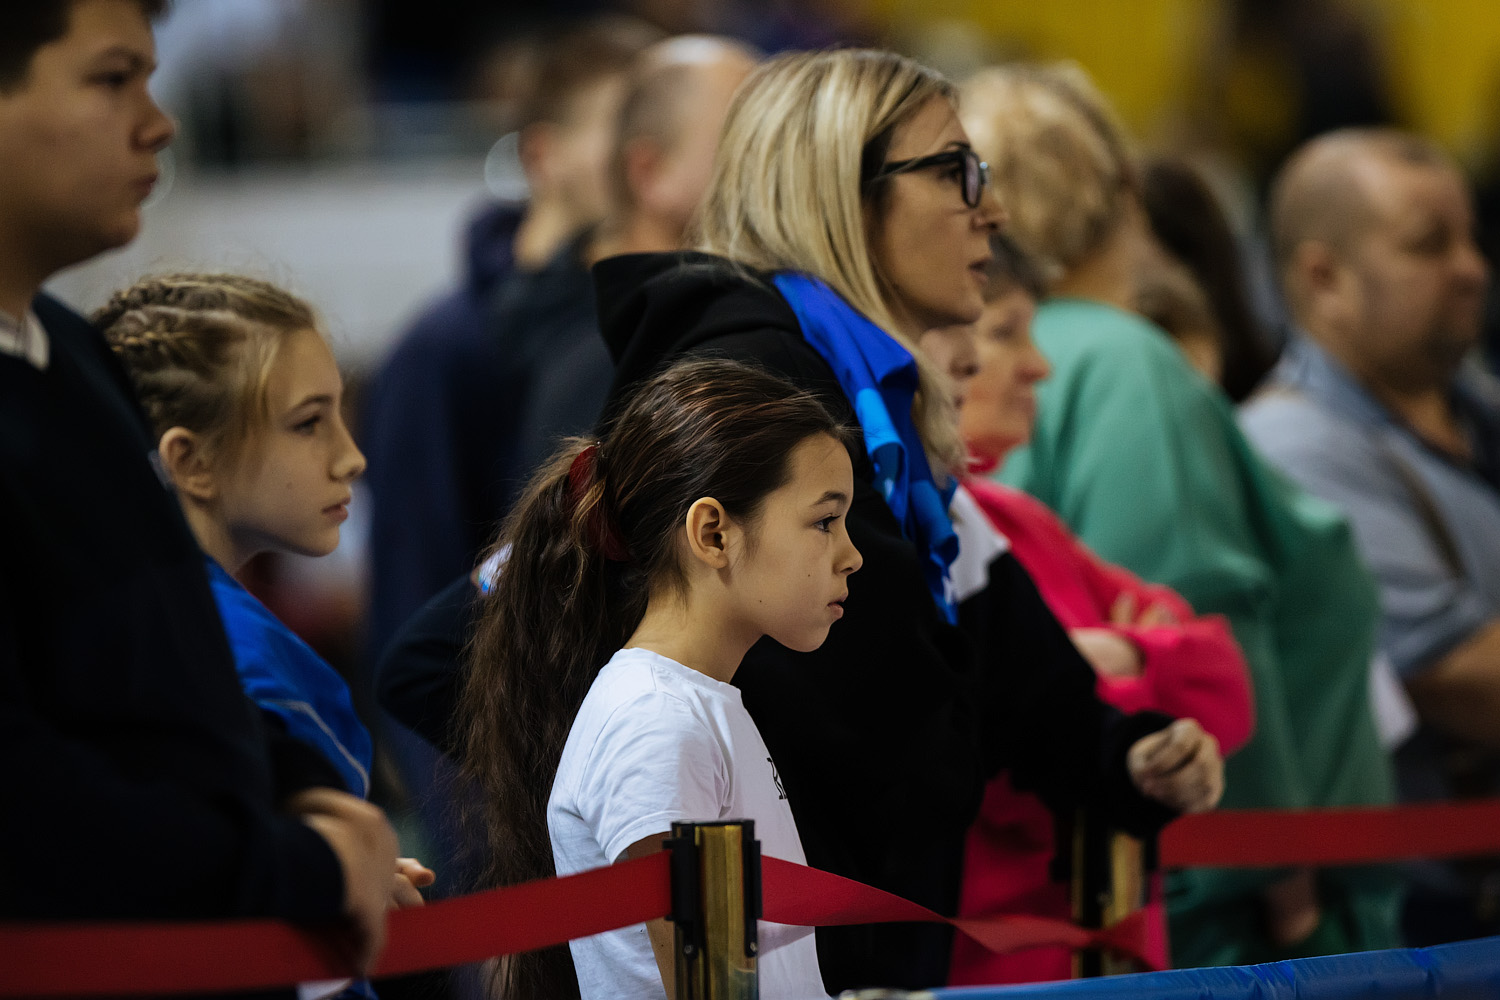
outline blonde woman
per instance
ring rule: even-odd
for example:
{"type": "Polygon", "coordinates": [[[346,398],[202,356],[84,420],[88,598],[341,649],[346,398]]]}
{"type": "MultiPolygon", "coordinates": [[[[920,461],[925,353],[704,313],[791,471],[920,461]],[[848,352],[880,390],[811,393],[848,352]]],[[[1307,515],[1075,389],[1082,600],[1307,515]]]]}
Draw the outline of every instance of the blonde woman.
{"type": "MultiPolygon", "coordinates": [[[[844,621],[819,651],[798,653],[762,639],[747,656],[734,680],[773,757],[812,865],[871,883],[951,914],[956,909],[963,840],[985,781],[1003,768],[1054,806],[1099,805],[1126,827],[1148,834],[1178,810],[1208,808],[1218,798],[1222,767],[1215,744],[1196,724],[1153,714],[1123,716],[1094,697],[1092,674],[997,535],[969,535],[983,515],[955,525],[948,508],[962,451],[946,380],[912,345],[926,328],[976,320],[982,309],[990,240],[1003,215],[957,116],[954,89],[937,74],[889,52],[846,51],[786,54],[763,65],[745,82],[730,112],[697,230],[699,253],[615,257],[594,270],[602,328],[618,365],[613,398],[676,356],[705,352],[756,362],[815,392],[837,416],[861,428],[847,528],[865,563],[851,581],[844,621]],[[957,563],[957,531],[965,531],[963,560],[957,563]]],[[[819,930],[819,958],[830,991],[859,986],[925,987],[944,983],[950,938],[932,927],[887,926],[819,930]]]]}
{"type": "MultiPolygon", "coordinates": [[[[1148,233],[1127,142],[1105,101],[1077,68],[1020,66],[985,71],[964,86],[964,120],[979,148],[991,156],[998,188],[1011,213],[1010,236],[1043,264],[1049,297],[1036,312],[1032,335],[1051,365],[1051,379],[1041,388],[1031,445],[1010,454],[1000,478],[1042,500],[1098,555],[1185,597],[1198,613],[1226,616],[1250,666],[1257,719],[1256,736],[1228,763],[1226,805],[1295,808],[1382,803],[1391,799],[1389,764],[1377,740],[1367,691],[1377,608],[1374,588],[1339,514],[1274,476],[1247,444],[1222,391],[1192,370],[1165,332],[1136,314],[1136,263],[1148,233]]],[[[1181,965],[1223,965],[1396,945],[1396,894],[1389,882],[1360,871],[1192,872],[1175,875],[1167,893],[1174,963],[1181,965]]]]}

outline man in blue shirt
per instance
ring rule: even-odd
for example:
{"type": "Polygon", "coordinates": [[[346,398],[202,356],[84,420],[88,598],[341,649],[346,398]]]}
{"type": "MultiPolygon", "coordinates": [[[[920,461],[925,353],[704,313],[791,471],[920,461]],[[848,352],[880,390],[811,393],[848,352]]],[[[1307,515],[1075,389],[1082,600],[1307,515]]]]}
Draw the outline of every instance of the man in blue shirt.
{"type": "MultiPolygon", "coordinates": [[[[1425,139],[1392,130],[1346,130],[1315,139],[1291,156],[1272,190],[1272,247],[1296,332],[1264,391],[1247,405],[1242,418],[1248,435],[1269,458],[1303,487],[1343,507],[1382,590],[1381,647],[1404,682],[1421,727],[1397,752],[1398,778],[1406,799],[1436,799],[1500,791],[1500,396],[1491,380],[1464,364],[1478,340],[1490,269],[1474,243],[1472,199],[1464,179],[1447,155],[1425,139]]],[[[1448,893],[1462,898],[1465,889],[1434,869],[1416,882],[1414,904],[1448,893]]],[[[1416,921],[1441,936],[1435,912],[1416,921]]],[[[1486,926],[1455,927],[1453,933],[1495,932],[1486,926]]],[[[1445,911],[1471,913],[1465,903],[1445,911]]]]}

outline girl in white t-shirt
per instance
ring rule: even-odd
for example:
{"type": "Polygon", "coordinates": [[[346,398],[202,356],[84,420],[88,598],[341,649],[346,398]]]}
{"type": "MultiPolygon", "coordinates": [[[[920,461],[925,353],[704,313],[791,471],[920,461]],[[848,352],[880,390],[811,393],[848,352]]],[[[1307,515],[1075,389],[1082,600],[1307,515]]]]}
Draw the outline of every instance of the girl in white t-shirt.
{"type": "MultiPolygon", "coordinates": [[[[854,490],[847,432],[817,399],[774,376],[736,361],[683,361],[642,385],[599,440],[574,440],[538,475],[503,529],[496,551],[506,553],[501,580],[486,597],[464,695],[464,765],[482,789],[487,884],[509,884],[550,874],[565,875],[658,851],[673,822],[753,818],[764,854],[801,863],[805,857],[772,759],[730,682],[749,647],[765,635],[797,651],[817,649],[843,610],[848,578],[862,563],[843,523],[854,490]]],[[[572,947],[510,958],[498,971],[505,996],[662,998],[673,993],[672,927],[665,920],[574,941],[572,947]]],[[[761,924],[760,995],[790,1000],[824,995],[811,930],[761,924]]]]}

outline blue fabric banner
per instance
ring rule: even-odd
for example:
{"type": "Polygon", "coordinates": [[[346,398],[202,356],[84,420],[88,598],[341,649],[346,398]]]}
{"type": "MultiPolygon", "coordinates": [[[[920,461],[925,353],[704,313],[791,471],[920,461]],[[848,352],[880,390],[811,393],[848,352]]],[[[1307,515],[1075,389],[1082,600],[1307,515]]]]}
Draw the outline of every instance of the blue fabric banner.
{"type": "Polygon", "coordinates": [[[934,991],[941,1000],[1019,1000],[1025,998],[1068,1000],[1357,1000],[1480,1000],[1500,997],[1500,937],[1496,937],[1425,948],[1359,953],[1288,961],[1252,966],[1179,970],[1058,983],[1000,987],[970,987],[934,991]]]}

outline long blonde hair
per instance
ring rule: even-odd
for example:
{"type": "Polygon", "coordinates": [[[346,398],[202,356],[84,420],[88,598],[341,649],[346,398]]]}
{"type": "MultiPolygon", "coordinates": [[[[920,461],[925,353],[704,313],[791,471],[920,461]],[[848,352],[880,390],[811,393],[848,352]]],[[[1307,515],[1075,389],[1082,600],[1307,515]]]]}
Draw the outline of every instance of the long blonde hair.
{"type": "Polygon", "coordinates": [[[956,102],[955,87],[938,73],[890,51],[850,50],[787,53],[762,63],[741,86],[729,110],[711,180],[692,235],[698,248],[760,271],[797,270],[819,278],[911,352],[918,364],[919,386],[912,414],[935,472],[961,470],[964,455],[947,378],[898,327],[889,304],[893,292],[872,258],[869,222],[884,188],[863,184],[867,162],[882,162],[896,128],[910,120],[935,96],[956,102]]]}

